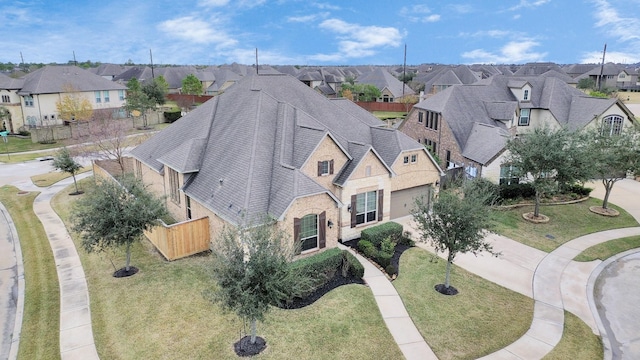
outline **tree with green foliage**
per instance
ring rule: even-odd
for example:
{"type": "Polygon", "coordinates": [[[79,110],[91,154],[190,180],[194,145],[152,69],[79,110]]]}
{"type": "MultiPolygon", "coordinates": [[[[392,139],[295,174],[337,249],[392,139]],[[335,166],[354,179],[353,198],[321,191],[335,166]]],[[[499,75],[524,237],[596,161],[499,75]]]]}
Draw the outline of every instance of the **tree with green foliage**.
{"type": "Polygon", "coordinates": [[[578,81],[577,87],[578,89],[589,90],[593,90],[596,88],[596,84],[595,80],[589,77],[585,78],[583,78],[578,81]]]}
{"type": "Polygon", "coordinates": [[[157,83],[157,84],[160,89],[165,95],[168,94],[169,90],[169,84],[163,75],[160,75],[154,79],[154,82],[157,83]]]}
{"type": "Polygon", "coordinates": [[[602,209],[606,211],[608,208],[608,199],[615,183],[626,178],[628,173],[634,175],[640,173],[640,132],[633,126],[626,126],[618,133],[614,133],[610,127],[604,127],[600,129],[594,129],[585,133],[585,140],[589,154],[591,155],[590,165],[593,169],[595,173],[595,177],[601,180],[605,190],[605,195],[602,204],[602,209]]]}
{"type": "Polygon", "coordinates": [[[117,182],[105,179],[97,182],[96,186],[77,202],[72,211],[72,229],[81,235],[83,248],[88,252],[100,252],[111,248],[125,246],[126,250],[126,263],[124,268],[115,272],[124,276],[133,274],[138,270],[130,266],[131,254],[131,245],[142,237],[144,231],[159,223],[159,219],[168,213],[163,201],[148,191],[146,186],[138,179],[132,176],[117,177],[117,182]]]}
{"type": "Polygon", "coordinates": [[[133,78],[127,82],[128,91],[124,108],[135,117],[139,116],[143,116],[143,127],[148,127],[147,116],[147,112],[151,109],[155,108],[157,99],[149,97],[137,79],[133,78]]]}
{"type": "Polygon", "coordinates": [[[161,86],[162,86],[158,81],[154,80],[153,82],[145,84],[142,88],[142,92],[146,94],[148,98],[152,99],[156,105],[161,105],[165,104],[166,100],[166,93],[161,86]]]}
{"type": "Polygon", "coordinates": [[[462,187],[452,187],[446,190],[440,191],[438,197],[432,201],[424,197],[415,199],[415,206],[412,213],[421,241],[432,245],[437,252],[445,253],[447,260],[445,278],[445,282],[436,286],[436,290],[446,295],[455,295],[458,291],[450,285],[450,277],[451,267],[457,254],[470,252],[474,254],[485,251],[493,255],[497,255],[485,237],[487,229],[491,226],[489,204],[493,202],[494,194],[477,190],[485,189],[485,186],[467,184],[462,187]]]}
{"type": "Polygon", "coordinates": [[[213,259],[213,277],[219,288],[205,293],[210,300],[220,303],[224,309],[234,311],[241,319],[249,320],[251,328],[250,344],[256,344],[256,322],[263,321],[271,306],[291,299],[306,290],[310,281],[301,274],[293,271],[289,264],[295,253],[295,248],[284,232],[271,219],[256,226],[225,227],[212,243],[213,259]]]}
{"type": "Polygon", "coordinates": [[[415,72],[411,71],[406,73],[400,74],[398,75],[398,79],[405,84],[411,82],[416,75],[417,75],[415,72]]]}
{"type": "Polygon", "coordinates": [[[369,102],[374,101],[378,98],[382,96],[381,92],[376,86],[369,84],[358,84],[360,83],[353,84],[347,83],[343,83],[340,92],[340,96],[343,96],[343,92],[348,91],[353,95],[353,101],[358,101],[369,102]]]}
{"type": "Polygon", "coordinates": [[[204,91],[203,86],[199,79],[193,74],[188,74],[182,81],[182,93],[192,95],[201,95],[204,91]]]}
{"type": "Polygon", "coordinates": [[[516,176],[529,180],[535,191],[535,205],[533,215],[533,220],[540,219],[540,202],[543,195],[557,189],[558,181],[565,183],[570,183],[587,180],[592,175],[585,158],[584,147],[580,147],[575,140],[576,135],[563,128],[555,130],[545,127],[538,127],[532,131],[509,140],[506,145],[507,154],[503,163],[512,166],[516,176]]]}
{"type": "Polygon", "coordinates": [[[79,163],[74,160],[69,151],[66,147],[61,148],[53,158],[52,166],[56,169],[70,174],[73,178],[74,183],[75,187],[75,192],[70,195],[77,195],[82,193],[79,191],[76,179],[76,174],[82,167],[79,163]]]}

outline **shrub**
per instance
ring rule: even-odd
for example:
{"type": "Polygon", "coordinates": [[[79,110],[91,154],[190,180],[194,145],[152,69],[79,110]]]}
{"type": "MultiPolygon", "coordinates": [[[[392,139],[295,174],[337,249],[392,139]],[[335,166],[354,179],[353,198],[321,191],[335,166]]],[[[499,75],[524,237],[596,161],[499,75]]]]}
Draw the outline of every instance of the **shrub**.
{"type": "Polygon", "coordinates": [[[402,237],[403,229],[402,225],[394,222],[387,222],[382,224],[374,226],[370,228],[363,230],[361,234],[361,239],[364,240],[370,241],[375,247],[379,247],[381,242],[386,238],[390,237],[392,241],[397,242],[402,237]]]}
{"type": "Polygon", "coordinates": [[[24,136],[29,136],[32,134],[29,131],[25,130],[20,130],[19,133],[19,135],[24,136]]]}
{"type": "Polygon", "coordinates": [[[520,183],[518,184],[509,184],[511,185],[501,184],[500,187],[500,198],[503,199],[531,198],[535,196],[535,190],[530,183],[520,183]]]}
{"type": "Polygon", "coordinates": [[[568,193],[573,193],[582,196],[582,197],[589,196],[593,188],[589,188],[584,186],[580,184],[574,184],[567,186],[565,190],[568,193]]]}
{"type": "Polygon", "coordinates": [[[332,278],[341,266],[343,259],[342,250],[337,248],[333,248],[312,256],[292,262],[290,266],[296,271],[309,276],[312,278],[313,287],[317,288],[325,284],[328,280],[332,278]]]}
{"type": "Polygon", "coordinates": [[[397,270],[395,266],[390,264],[385,269],[386,273],[391,276],[395,274],[397,274],[397,270]]]}
{"type": "Polygon", "coordinates": [[[351,275],[358,278],[362,278],[364,275],[364,266],[357,259],[354,255],[345,250],[343,251],[344,259],[349,265],[349,266],[348,270],[351,275]]]}
{"type": "Polygon", "coordinates": [[[181,111],[179,110],[175,111],[166,111],[163,113],[164,117],[166,123],[172,123],[179,119],[181,116],[181,111]]]}
{"type": "Polygon", "coordinates": [[[383,268],[385,268],[390,265],[391,261],[392,256],[393,258],[393,253],[384,252],[380,251],[377,255],[378,255],[375,259],[378,264],[383,268]]]}
{"type": "Polygon", "coordinates": [[[388,253],[393,254],[395,249],[396,243],[392,242],[390,237],[386,237],[381,243],[380,246],[380,252],[388,253]]]}

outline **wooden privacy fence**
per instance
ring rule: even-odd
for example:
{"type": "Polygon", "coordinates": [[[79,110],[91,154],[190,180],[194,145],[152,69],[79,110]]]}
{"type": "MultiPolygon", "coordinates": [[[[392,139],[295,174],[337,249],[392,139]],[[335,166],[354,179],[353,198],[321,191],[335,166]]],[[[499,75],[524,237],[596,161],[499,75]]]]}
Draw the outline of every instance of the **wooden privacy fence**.
{"type": "Polygon", "coordinates": [[[161,225],[156,226],[148,231],[144,231],[145,235],[164,257],[170,261],[178,259],[206,251],[210,249],[210,242],[209,221],[208,217],[198,219],[189,220],[175,224],[167,225],[161,221],[161,225]]]}

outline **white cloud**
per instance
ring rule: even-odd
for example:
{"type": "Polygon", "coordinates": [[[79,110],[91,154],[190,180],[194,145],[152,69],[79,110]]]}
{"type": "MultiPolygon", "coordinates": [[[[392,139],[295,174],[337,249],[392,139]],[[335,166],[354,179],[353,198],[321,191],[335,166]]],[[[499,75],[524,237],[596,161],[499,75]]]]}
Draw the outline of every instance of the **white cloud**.
{"type": "Polygon", "coordinates": [[[200,0],[198,4],[198,5],[208,7],[219,7],[226,6],[229,2],[229,0],[200,0]]]}
{"type": "Polygon", "coordinates": [[[513,17],[514,20],[517,20],[521,18],[521,15],[519,14],[515,14],[513,17]]]}
{"type": "Polygon", "coordinates": [[[482,31],[477,31],[473,33],[463,32],[459,33],[458,37],[469,37],[482,38],[486,37],[495,38],[501,38],[509,36],[519,36],[519,34],[513,31],[499,30],[480,30],[482,31]]]}
{"type": "Polygon", "coordinates": [[[339,40],[338,46],[340,55],[335,54],[331,55],[314,54],[314,60],[321,60],[320,58],[327,55],[331,58],[357,58],[375,55],[378,48],[390,46],[396,47],[400,45],[402,39],[402,35],[398,29],[391,27],[367,26],[362,26],[358,24],[353,24],[337,19],[329,19],[324,21],[320,24],[320,28],[336,33],[339,40]]]}
{"type": "MultiPolygon", "coordinates": [[[[607,52],[605,56],[605,62],[611,62],[625,64],[636,63],[640,62],[640,53],[612,52],[607,52]]],[[[583,54],[580,63],[601,63],[602,59],[602,52],[594,51],[583,54]]]]}
{"type": "Polygon", "coordinates": [[[414,5],[410,7],[402,7],[399,12],[400,16],[407,18],[410,22],[435,22],[439,21],[441,16],[438,14],[432,14],[431,10],[428,6],[421,4],[417,5],[414,5]]]}
{"type": "Polygon", "coordinates": [[[494,53],[481,49],[476,49],[462,54],[462,57],[470,60],[471,62],[480,63],[507,64],[516,63],[535,62],[544,60],[548,53],[542,53],[531,51],[536,47],[540,45],[538,42],[532,41],[512,41],[503,46],[498,53],[494,53]]]}
{"type": "Polygon", "coordinates": [[[233,39],[230,35],[220,28],[214,28],[214,21],[207,22],[192,16],[183,17],[169,20],[163,22],[158,25],[158,29],[163,32],[172,37],[184,40],[188,42],[202,44],[215,44],[217,48],[226,48],[236,44],[237,40],[233,39]]]}
{"type": "Polygon", "coordinates": [[[427,16],[425,19],[426,22],[436,22],[440,20],[441,16],[438,14],[432,14],[434,15],[427,16]]]}
{"type": "Polygon", "coordinates": [[[597,21],[596,26],[604,28],[607,34],[616,38],[620,41],[636,41],[640,42],[640,20],[636,17],[621,17],[616,9],[612,7],[608,1],[604,0],[594,0],[596,7],[594,14],[597,21]]]}
{"type": "Polygon", "coordinates": [[[317,8],[319,9],[326,10],[332,10],[336,11],[341,10],[341,7],[336,5],[325,3],[313,3],[312,5],[317,8]]]}
{"type": "Polygon", "coordinates": [[[552,0],[537,0],[533,1],[527,0],[520,0],[519,4],[510,8],[509,9],[509,10],[514,11],[523,8],[534,8],[548,3],[552,0]]]}
{"type": "Polygon", "coordinates": [[[460,14],[467,14],[473,12],[474,10],[473,6],[469,4],[449,4],[448,7],[453,11],[460,14]]]}
{"type": "Polygon", "coordinates": [[[301,23],[312,22],[320,18],[325,18],[329,16],[329,12],[322,12],[324,13],[315,14],[300,16],[291,16],[287,17],[287,21],[290,22],[299,22],[301,23]]]}

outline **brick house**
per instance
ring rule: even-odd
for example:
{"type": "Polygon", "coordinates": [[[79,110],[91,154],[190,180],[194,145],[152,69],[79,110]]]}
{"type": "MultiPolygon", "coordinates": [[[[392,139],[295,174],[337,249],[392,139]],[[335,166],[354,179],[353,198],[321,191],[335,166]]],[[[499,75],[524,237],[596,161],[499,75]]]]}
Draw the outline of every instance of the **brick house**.
{"type": "Polygon", "coordinates": [[[496,182],[509,182],[511,178],[508,166],[502,164],[504,148],[509,137],[525,133],[536,127],[547,126],[554,128],[564,127],[575,130],[596,126],[616,132],[633,123],[634,117],[622,102],[616,99],[590,97],[563,81],[564,75],[551,71],[535,77],[497,75],[472,85],[454,85],[415,105],[401,126],[399,130],[421,143],[433,153],[444,168],[463,167],[468,177],[484,177],[496,182]]]}
{"type": "Polygon", "coordinates": [[[357,239],[363,229],[410,213],[414,197],[431,193],[442,172],[422,145],[396,130],[385,128],[382,122],[350,101],[343,99],[327,99],[290,75],[253,75],[244,77],[223,94],[206,102],[132,151],[135,173],[155,192],[166,197],[167,206],[177,220],[208,217],[212,239],[226,225],[239,225],[259,215],[269,214],[295,239],[302,242],[303,253],[311,253],[323,248],[335,247],[339,240],[357,239]]]}

